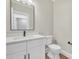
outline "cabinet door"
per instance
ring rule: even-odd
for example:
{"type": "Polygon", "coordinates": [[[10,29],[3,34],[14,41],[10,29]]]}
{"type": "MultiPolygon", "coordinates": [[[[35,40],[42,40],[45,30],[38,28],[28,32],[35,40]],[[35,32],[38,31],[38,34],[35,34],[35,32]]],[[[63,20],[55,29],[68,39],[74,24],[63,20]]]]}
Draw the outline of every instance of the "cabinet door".
{"type": "Polygon", "coordinates": [[[45,59],[45,47],[40,45],[41,46],[30,48],[28,54],[28,59],[45,59]]]}
{"type": "Polygon", "coordinates": [[[7,58],[5,59],[26,59],[26,56],[25,51],[21,51],[16,53],[8,55],[7,54],[7,58]]]}
{"type": "Polygon", "coordinates": [[[26,53],[26,42],[20,42],[16,43],[18,42],[11,44],[7,44],[6,47],[6,53],[7,55],[14,54],[20,51],[24,51],[24,49],[26,53]]]}

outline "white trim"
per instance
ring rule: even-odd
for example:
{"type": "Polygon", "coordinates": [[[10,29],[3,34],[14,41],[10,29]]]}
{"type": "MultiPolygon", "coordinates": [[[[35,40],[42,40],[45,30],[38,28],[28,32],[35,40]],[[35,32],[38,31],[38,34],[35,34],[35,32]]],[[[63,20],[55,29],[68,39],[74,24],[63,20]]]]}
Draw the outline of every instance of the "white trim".
{"type": "Polygon", "coordinates": [[[72,59],[72,54],[71,54],[66,51],[62,49],[61,51],[61,55],[62,54],[69,58],[70,59],[72,59]]]}

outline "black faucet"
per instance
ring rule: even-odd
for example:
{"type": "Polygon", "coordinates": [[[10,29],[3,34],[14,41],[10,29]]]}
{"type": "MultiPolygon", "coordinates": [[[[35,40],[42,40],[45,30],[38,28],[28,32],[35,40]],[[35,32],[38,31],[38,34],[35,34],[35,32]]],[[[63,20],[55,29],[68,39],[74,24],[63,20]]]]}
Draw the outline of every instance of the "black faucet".
{"type": "Polygon", "coordinates": [[[26,35],[26,31],[24,31],[23,34],[24,38],[26,35]]]}

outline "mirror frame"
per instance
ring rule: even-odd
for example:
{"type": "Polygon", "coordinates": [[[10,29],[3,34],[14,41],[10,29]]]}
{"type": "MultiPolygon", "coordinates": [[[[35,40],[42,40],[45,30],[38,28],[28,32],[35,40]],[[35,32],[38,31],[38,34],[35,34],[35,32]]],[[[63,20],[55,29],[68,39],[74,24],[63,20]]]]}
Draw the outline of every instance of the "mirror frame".
{"type": "Polygon", "coordinates": [[[35,30],[35,9],[34,5],[32,5],[33,7],[33,28],[32,29],[12,29],[12,19],[11,18],[12,18],[11,14],[12,16],[11,9],[12,4],[11,0],[10,0],[10,30],[13,31],[26,31],[26,30],[30,31],[31,30],[31,31],[35,30]]]}

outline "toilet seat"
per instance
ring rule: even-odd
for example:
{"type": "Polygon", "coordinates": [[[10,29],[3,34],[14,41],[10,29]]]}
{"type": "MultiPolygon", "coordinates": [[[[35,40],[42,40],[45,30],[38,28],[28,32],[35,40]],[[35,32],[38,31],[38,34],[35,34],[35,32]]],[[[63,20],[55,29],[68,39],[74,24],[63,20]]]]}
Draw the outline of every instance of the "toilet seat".
{"type": "Polygon", "coordinates": [[[55,50],[53,49],[58,50],[62,48],[58,45],[56,44],[55,44],[48,45],[49,48],[55,50]]]}

